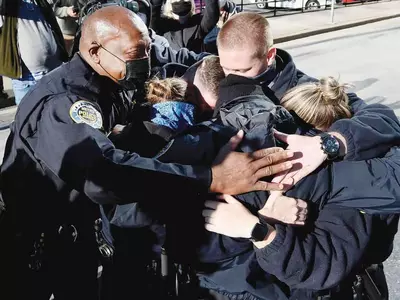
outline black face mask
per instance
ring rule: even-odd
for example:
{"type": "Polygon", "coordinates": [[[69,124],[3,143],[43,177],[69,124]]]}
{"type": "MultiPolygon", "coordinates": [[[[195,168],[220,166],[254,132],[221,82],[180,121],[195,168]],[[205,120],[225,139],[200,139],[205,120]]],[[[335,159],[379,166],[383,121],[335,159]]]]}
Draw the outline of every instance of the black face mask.
{"type": "Polygon", "coordinates": [[[149,57],[133,60],[124,61],[102,46],[100,45],[101,49],[102,48],[120,61],[124,62],[126,70],[124,78],[119,80],[115,78],[105,70],[106,72],[116,80],[117,80],[124,90],[131,91],[136,91],[144,89],[145,82],[149,79],[150,73],[150,61],[149,57]]]}
{"type": "Polygon", "coordinates": [[[172,12],[177,15],[180,16],[185,16],[189,14],[191,12],[192,8],[192,3],[189,1],[178,1],[180,2],[175,2],[171,4],[172,6],[172,12]]]}

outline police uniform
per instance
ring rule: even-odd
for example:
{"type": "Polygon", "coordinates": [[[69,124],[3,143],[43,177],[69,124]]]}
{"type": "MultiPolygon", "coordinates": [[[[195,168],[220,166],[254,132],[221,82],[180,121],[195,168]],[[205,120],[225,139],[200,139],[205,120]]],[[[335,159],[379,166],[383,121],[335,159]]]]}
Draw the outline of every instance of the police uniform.
{"type": "MultiPolygon", "coordinates": [[[[164,164],[152,159],[144,158],[136,154],[117,149],[107,136],[116,124],[125,124],[129,117],[130,105],[119,95],[119,86],[107,78],[100,76],[77,54],[71,61],[45,76],[27,95],[18,109],[6,146],[3,166],[1,172],[2,195],[6,203],[11,221],[7,226],[15,226],[15,240],[10,244],[16,260],[10,265],[18,279],[18,287],[14,286],[16,278],[9,278],[16,299],[48,299],[53,292],[56,299],[97,299],[97,247],[93,225],[99,214],[97,204],[119,204],[141,201],[156,207],[161,203],[173,203],[173,192],[178,188],[184,193],[207,192],[211,181],[211,172],[209,167],[164,164]]],[[[136,141],[143,144],[147,140],[136,141]]]]}

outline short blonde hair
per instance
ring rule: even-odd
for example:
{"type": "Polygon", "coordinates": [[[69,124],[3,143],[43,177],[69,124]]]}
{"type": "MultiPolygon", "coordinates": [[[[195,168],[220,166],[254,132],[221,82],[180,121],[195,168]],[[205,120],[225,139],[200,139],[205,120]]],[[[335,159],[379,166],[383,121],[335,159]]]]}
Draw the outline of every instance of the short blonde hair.
{"type": "Polygon", "coordinates": [[[200,81],[203,86],[207,88],[211,95],[215,96],[217,100],[218,98],[220,82],[225,78],[225,75],[222,66],[221,68],[219,57],[214,55],[209,55],[204,58],[196,71],[196,75],[200,81]]]}
{"type": "Polygon", "coordinates": [[[229,18],[222,27],[217,37],[217,47],[219,48],[234,49],[232,50],[240,49],[243,47],[254,47],[256,57],[264,57],[273,46],[273,37],[269,23],[266,18],[257,13],[245,12],[241,12],[229,18]]]}
{"type": "MultiPolygon", "coordinates": [[[[163,15],[168,18],[173,19],[179,19],[179,16],[175,15],[172,10],[172,5],[171,0],[166,0],[163,6],[163,15]]],[[[189,0],[192,4],[192,8],[190,14],[190,16],[193,16],[195,14],[196,6],[194,0],[189,0]]]]}
{"type": "Polygon", "coordinates": [[[346,89],[347,85],[341,85],[334,77],[325,77],[316,82],[302,84],[293,88],[286,93],[281,100],[281,105],[289,111],[292,111],[304,121],[318,129],[325,130],[329,128],[336,120],[351,117],[351,113],[348,103],[348,97],[346,93],[346,89]]]}
{"type": "Polygon", "coordinates": [[[182,79],[178,78],[170,78],[162,79],[154,78],[147,82],[147,101],[152,104],[155,104],[168,101],[174,101],[185,102],[187,98],[185,98],[187,90],[188,85],[186,81],[182,79]]]}

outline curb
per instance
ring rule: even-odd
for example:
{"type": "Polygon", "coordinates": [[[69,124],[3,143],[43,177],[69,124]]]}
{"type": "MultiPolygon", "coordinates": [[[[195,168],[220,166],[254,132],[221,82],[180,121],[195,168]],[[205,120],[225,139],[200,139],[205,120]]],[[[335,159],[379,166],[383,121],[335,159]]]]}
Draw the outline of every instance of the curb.
{"type": "Polygon", "coordinates": [[[14,115],[18,106],[14,105],[12,106],[11,106],[0,109],[0,132],[9,128],[11,123],[14,121],[14,116],[10,121],[9,118],[5,118],[8,120],[3,122],[2,119],[1,121],[3,115],[11,114],[14,115]]]}
{"type": "Polygon", "coordinates": [[[382,21],[400,17],[400,13],[388,16],[378,17],[368,19],[339,25],[334,25],[330,27],[317,29],[304,32],[300,33],[290,34],[276,38],[274,38],[274,43],[276,44],[285,42],[295,40],[312,36],[326,33],[345,29],[364,25],[368,24],[382,21]]]}

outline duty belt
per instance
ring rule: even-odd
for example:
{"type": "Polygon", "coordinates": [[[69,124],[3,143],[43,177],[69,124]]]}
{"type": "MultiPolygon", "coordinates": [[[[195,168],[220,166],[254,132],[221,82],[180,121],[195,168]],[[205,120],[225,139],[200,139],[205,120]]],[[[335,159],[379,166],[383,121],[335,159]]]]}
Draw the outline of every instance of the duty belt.
{"type": "MultiPolygon", "coordinates": [[[[29,268],[34,271],[38,271],[42,268],[43,259],[45,251],[45,242],[47,236],[45,232],[41,232],[38,237],[34,239],[28,265],[29,268]]],[[[66,243],[71,243],[71,244],[75,243],[78,237],[78,231],[74,225],[70,224],[63,224],[65,225],[60,225],[57,231],[57,238],[61,240],[66,243]]]]}

